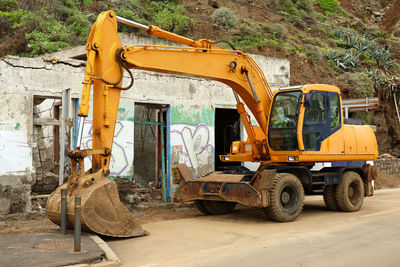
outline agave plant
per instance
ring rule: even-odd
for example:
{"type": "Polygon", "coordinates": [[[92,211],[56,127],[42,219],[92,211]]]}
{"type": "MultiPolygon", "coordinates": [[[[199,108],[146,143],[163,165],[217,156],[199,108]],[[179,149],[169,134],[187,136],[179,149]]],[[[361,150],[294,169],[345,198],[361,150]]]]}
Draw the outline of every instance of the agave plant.
{"type": "Polygon", "coordinates": [[[343,39],[345,35],[345,32],[341,30],[338,30],[334,31],[334,37],[337,38],[343,39]]]}
{"type": "Polygon", "coordinates": [[[327,56],[328,60],[330,60],[335,61],[335,60],[338,56],[338,54],[336,50],[333,50],[329,52],[327,56]]]}
{"type": "Polygon", "coordinates": [[[376,85],[378,85],[382,84],[386,82],[385,78],[379,74],[378,69],[375,68],[370,70],[365,70],[365,73],[374,81],[376,85]]]}
{"type": "Polygon", "coordinates": [[[353,54],[353,52],[352,51],[348,51],[344,53],[343,53],[340,59],[341,60],[337,62],[343,70],[348,71],[354,71],[358,69],[358,60],[360,55],[358,54],[353,54]]]}
{"type": "Polygon", "coordinates": [[[328,60],[330,60],[334,61],[339,68],[345,71],[354,71],[358,69],[358,61],[360,54],[354,53],[351,50],[346,52],[342,54],[340,54],[335,50],[333,50],[329,52],[327,56],[328,60]]]}
{"type": "Polygon", "coordinates": [[[346,37],[346,40],[347,48],[355,48],[360,44],[359,37],[359,36],[352,31],[353,32],[349,33],[346,37]]]}

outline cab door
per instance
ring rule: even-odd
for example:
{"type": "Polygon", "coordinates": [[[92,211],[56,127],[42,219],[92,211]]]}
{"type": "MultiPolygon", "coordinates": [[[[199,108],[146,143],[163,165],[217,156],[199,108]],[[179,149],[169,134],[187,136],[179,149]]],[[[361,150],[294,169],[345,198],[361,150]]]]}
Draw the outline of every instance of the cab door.
{"type": "Polygon", "coordinates": [[[304,147],[306,151],[320,151],[321,145],[325,135],[324,133],[328,130],[327,109],[327,96],[326,92],[320,91],[311,91],[306,97],[308,103],[308,107],[306,108],[305,113],[303,125],[303,139],[304,147]]]}
{"type": "Polygon", "coordinates": [[[318,91],[311,91],[306,97],[306,101],[308,104],[305,111],[303,126],[303,137],[304,149],[307,151],[320,151],[327,154],[341,154],[344,148],[343,136],[343,132],[339,130],[342,124],[340,101],[340,97],[338,93],[334,92],[318,91]]]}

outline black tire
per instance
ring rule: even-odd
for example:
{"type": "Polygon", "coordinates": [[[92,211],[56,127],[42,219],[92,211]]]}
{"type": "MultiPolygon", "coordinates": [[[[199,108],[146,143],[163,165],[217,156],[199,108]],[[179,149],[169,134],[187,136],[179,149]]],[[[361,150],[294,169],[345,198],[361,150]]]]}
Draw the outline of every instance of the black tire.
{"type": "Polygon", "coordinates": [[[303,209],[304,203],[304,190],[302,185],[299,179],[295,175],[288,173],[278,173],[275,177],[271,189],[269,190],[270,196],[270,203],[269,207],[265,208],[267,215],[272,219],[276,221],[283,222],[290,222],[295,220],[299,216],[303,209]]]}
{"type": "Polygon", "coordinates": [[[211,215],[211,214],[204,206],[202,202],[202,200],[195,200],[194,203],[195,207],[201,212],[205,215],[211,215]]]}
{"type": "Polygon", "coordinates": [[[343,175],[341,180],[336,189],[336,201],[338,208],[342,211],[351,212],[358,211],[361,207],[363,203],[364,197],[364,185],[362,180],[359,174],[353,171],[346,171],[343,175]]]}
{"type": "Polygon", "coordinates": [[[233,211],[237,204],[236,202],[217,201],[207,200],[196,200],[195,203],[196,207],[204,214],[209,215],[220,215],[230,213],[233,211]]]}
{"type": "Polygon", "coordinates": [[[326,185],[324,190],[323,197],[325,204],[328,210],[334,211],[338,211],[338,207],[336,201],[336,185],[326,185]]]}

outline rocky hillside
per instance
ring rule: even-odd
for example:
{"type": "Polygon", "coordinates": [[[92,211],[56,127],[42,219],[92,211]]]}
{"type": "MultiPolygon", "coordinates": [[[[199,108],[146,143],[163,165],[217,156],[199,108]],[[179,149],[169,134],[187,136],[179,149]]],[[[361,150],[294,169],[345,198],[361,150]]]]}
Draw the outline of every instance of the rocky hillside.
{"type": "MultiPolygon", "coordinates": [[[[291,84],[318,83],[334,84],[341,88],[346,98],[381,97],[381,111],[358,114],[365,122],[378,125],[378,141],[381,152],[387,152],[400,157],[400,125],[395,110],[393,97],[400,86],[395,77],[400,75],[400,0],[254,0],[176,0],[166,1],[132,0],[95,1],[91,0],[37,0],[33,1],[21,0],[0,0],[0,55],[13,54],[24,56],[35,56],[76,45],[84,44],[87,34],[98,13],[111,8],[119,15],[146,24],[154,24],[164,29],[196,39],[205,38],[216,40],[227,40],[236,48],[248,52],[277,57],[285,57],[291,60],[291,84]]],[[[135,31],[122,26],[121,31],[135,31]]]]}

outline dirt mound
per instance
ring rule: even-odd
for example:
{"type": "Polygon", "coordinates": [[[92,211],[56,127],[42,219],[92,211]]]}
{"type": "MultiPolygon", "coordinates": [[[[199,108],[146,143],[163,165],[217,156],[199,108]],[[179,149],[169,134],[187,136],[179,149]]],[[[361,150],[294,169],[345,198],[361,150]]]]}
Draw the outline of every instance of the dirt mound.
{"type": "Polygon", "coordinates": [[[395,188],[399,188],[400,186],[400,177],[387,174],[380,171],[378,171],[378,177],[375,181],[375,189],[382,189],[395,188]]]}
{"type": "Polygon", "coordinates": [[[400,20],[400,12],[399,14],[400,6],[400,0],[395,0],[397,1],[393,1],[393,2],[386,12],[383,18],[382,23],[382,28],[387,31],[387,32],[392,33],[395,27],[396,27],[400,20]]]}

